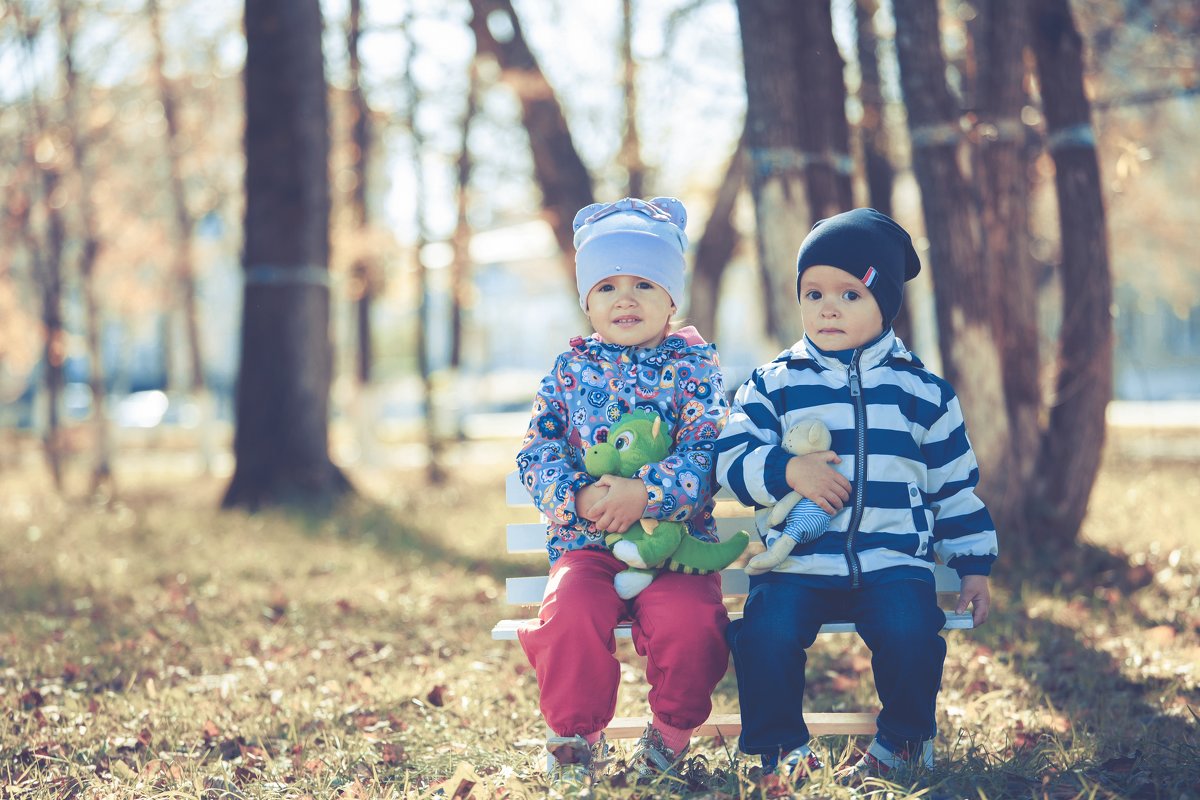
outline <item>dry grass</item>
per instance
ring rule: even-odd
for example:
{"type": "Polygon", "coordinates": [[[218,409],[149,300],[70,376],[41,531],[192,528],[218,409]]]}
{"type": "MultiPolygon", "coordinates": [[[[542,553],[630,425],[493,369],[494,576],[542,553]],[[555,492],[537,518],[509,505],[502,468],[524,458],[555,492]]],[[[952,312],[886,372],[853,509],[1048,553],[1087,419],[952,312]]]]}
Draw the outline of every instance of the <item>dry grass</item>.
{"type": "MultiPolygon", "coordinates": [[[[109,507],[58,500],[37,469],[0,473],[0,797],[399,797],[424,795],[445,781],[446,796],[474,781],[474,796],[544,796],[535,683],[517,646],[489,639],[490,622],[503,614],[502,577],[537,570],[536,560],[503,557],[501,478],[508,464],[464,466],[453,486],[428,488],[415,470],[355,476],[365,496],[324,521],[279,513],[253,516],[215,511],[222,482],[143,475],[109,507]]],[[[1200,522],[1200,462],[1108,456],[1079,549],[1055,563],[1001,564],[994,583],[998,606],[991,622],[976,633],[953,632],[940,703],[939,769],[876,790],[879,797],[1200,797],[1200,522]]],[[[810,664],[813,709],[874,705],[865,650],[850,637],[827,637],[810,664]]],[[[707,741],[697,748],[730,777],[698,794],[751,797],[761,793],[754,771],[728,745],[707,741]]],[[[645,713],[638,660],[628,648],[621,713],[645,713]]],[[[849,791],[820,779],[797,796],[849,797],[849,791]]],[[[640,792],[617,781],[590,790],[597,797],[629,797],[640,792]]],[[[719,710],[737,708],[731,674],[715,694],[719,710]]],[[[833,739],[821,742],[836,762],[850,743],[833,739]]]]}

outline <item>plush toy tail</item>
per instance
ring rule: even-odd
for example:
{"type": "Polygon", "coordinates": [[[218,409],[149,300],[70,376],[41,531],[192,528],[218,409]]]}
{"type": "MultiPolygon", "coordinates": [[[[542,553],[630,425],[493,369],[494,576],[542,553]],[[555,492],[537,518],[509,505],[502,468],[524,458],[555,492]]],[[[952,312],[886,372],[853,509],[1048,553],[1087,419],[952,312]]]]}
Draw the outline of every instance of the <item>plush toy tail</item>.
{"type": "Polygon", "coordinates": [[[708,574],[725,568],[739,557],[744,551],[749,541],[749,535],[744,531],[739,531],[727,540],[722,542],[705,542],[688,535],[683,536],[682,541],[667,563],[666,568],[672,571],[690,574],[708,574]]]}

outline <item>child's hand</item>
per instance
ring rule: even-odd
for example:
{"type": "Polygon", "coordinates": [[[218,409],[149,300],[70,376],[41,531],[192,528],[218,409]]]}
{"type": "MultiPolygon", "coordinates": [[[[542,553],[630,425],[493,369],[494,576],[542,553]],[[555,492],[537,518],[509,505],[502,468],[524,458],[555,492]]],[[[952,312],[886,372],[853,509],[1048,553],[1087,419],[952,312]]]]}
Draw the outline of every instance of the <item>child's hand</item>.
{"type": "Polygon", "coordinates": [[[974,626],[979,628],[989,617],[990,601],[989,578],[984,575],[967,575],[962,578],[960,594],[956,606],[956,613],[964,613],[968,606],[972,606],[972,617],[974,626]]]}
{"type": "Polygon", "coordinates": [[[623,533],[632,525],[643,517],[648,503],[648,496],[643,480],[636,478],[625,478],[608,475],[600,478],[593,486],[606,489],[608,493],[592,506],[590,519],[594,522],[598,530],[613,533],[623,533]]]}
{"type": "Polygon", "coordinates": [[[795,491],[814,502],[827,513],[836,514],[850,497],[851,485],[849,480],[828,465],[842,463],[840,458],[835,452],[828,450],[790,458],[786,468],[786,479],[789,486],[795,491]]]}
{"type": "Polygon", "coordinates": [[[577,514],[587,520],[594,521],[594,506],[608,494],[608,489],[595,484],[591,484],[575,491],[575,505],[577,514]]]}

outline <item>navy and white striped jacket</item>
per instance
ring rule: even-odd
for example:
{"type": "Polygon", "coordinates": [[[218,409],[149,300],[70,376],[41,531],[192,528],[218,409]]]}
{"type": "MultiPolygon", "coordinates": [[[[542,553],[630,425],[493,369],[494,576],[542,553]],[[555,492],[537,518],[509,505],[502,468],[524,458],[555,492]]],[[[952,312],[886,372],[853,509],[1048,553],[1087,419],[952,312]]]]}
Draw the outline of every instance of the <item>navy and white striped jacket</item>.
{"type": "Polygon", "coordinates": [[[763,536],[770,507],[791,490],[785,480],[789,455],[780,445],[782,432],[799,419],[816,416],[831,429],[833,449],[843,461],[835,467],[852,482],[852,500],[831,520],[826,535],[797,547],[775,571],[842,578],[835,583],[856,587],[893,567],[932,569],[935,555],[961,575],[988,574],[998,551],[996,533],[989,512],[974,492],[979,476],[958,400],[950,384],[927,370],[890,330],[878,340],[855,351],[848,365],[819,351],[805,338],[768,364],[758,368],[737,392],[729,420],[718,440],[717,479],[745,505],[757,507],[756,522],[763,536]]]}

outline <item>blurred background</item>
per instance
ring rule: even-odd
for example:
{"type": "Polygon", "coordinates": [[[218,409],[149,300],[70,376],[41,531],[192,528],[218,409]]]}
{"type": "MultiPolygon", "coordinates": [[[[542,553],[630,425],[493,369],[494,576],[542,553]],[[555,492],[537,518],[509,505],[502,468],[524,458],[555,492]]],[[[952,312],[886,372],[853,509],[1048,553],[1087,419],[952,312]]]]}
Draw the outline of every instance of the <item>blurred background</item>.
{"type": "Polygon", "coordinates": [[[874,0],[793,3],[720,0],[531,0],[255,2],[172,0],[3,0],[0,17],[0,468],[45,463],[55,481],[118,486],[122,463],[221,476],[235,473],[238,370],[249,370],[245,298],[253,286],[309,282],[328,297],[328,312],[272,311],[329,331],[328,410],[330,459],[340,466],[427,465],[435,481],[473,443],[506,460],[522,434],[535,385],[571,336],[589,332],[576,304],[568,226],[577,207],[627,196],[679,196],[689,209],[690,297],[680,316],[719,345],[730,388],[799,336],[798,319],[787,287],[796,247],[814,220],[852,205],[875,205],[912,230],[926,268],[910,287],[900,333],[928,365],[956,381],[979,445],[1007,436],[1031,463],[1054,441],[1070,449],[1096,432],[1056,430],[1053,410],[1078,393],[1093,397],[1070,416],[1195,426],[1200,389],[1200,267],[1192,237],[1200,212],[1200,12],[1194,4],[1155,0],[1077,0],[1040,3],[874,0]],[[248,245],[254,131],[246,127],[252,67],[283,106],[293,105],[287,58],[250,64],[256,34],[314,53],[327,112],[327,150],[291,151],[292,166],[328,191],[328,213],[297,217],[295,232],[328,225],[327,246],[273,260],[248,245]],[[1072,308],[1090,320],[1072,329],[1072,308]]]}

